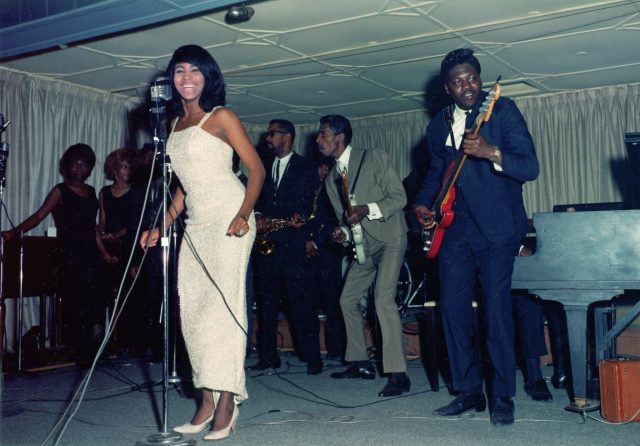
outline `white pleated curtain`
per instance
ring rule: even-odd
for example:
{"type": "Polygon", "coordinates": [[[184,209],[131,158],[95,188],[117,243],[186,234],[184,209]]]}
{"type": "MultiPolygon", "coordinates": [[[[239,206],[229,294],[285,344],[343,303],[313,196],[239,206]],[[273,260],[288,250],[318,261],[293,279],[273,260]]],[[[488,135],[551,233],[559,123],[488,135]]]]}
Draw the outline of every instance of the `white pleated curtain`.
{"type": "MultiPolygon", "coordinates": [[[[4,197],[3,230],[8,228],[8,216],[16,224],[38,209],[52,186],[63,180],[58,171],[59,158],[68,146],[80,142],[88,144],[96,151],[97,164],[88,182],[98,190],[104,185],[103,163],[108,153],[126,144],[128,132],[128,114],[135,106],[125,98],[94,90],[32,76],[0,67],[0,110],[11,123],[2,138],[11,144],[4,197]]],[[[622,188],[632,177],[640,174],[629,169],[624,138],[625,132],[640,132],[640,83],[515,99],[527,122],[535,143],[541,167],[539,180],[525,184],[524,195],[528,213],[551,211],[555,204],[612,202],[623,200],[625,192],[622,188]]],[[[363,149],[378,148],[389,153],[392,163],[402,178],[409,174],[425,148],[422,143],[428,118],[425,112],[415,112],[350,120],[354,131],[352,145],[363,149]]],[[[313,143],[318,123],[297,126],[296,151],[309,157],[316,149],[313,143]]],[[[256,143],[267,125],[245,123],[250,138],[256,143]]],[[[45,228],[53,224],[50,217],[28,235],[43,235],[45,228]]],[[[25,331],[32,323],[38,312],[31,309],[25,321],[25,331]]],[[[11,320],[7,320],[7,345],[12,346],[11,320]]],[[[138,147],[146,141],[137,141],[132,144],[138,147]]],[[[233,95],[229,95],[229,102],[233,107],[233,95]]]]}
{"type": "MultiPolygon", "coordinates": [[[[85,143],[91,146],[96,154],[97,162],[88,183],[99,189],[104,183],[103,162],[108,153],[125,145],[127,132],[127,116],[130,105],[126,98],[57,81],[53,81],[5,69],[0,69],[0,112],[11,122],[2,139],[11,144],[6,178],[7,182],[4,199],[7,212],[15,225],[37,210],[50,190],[63,179],[58,170],[58,163],[64,151],[72,144],[85,143]]],[[[52,225],[52,220],[49,216],[42,224],[31,231],[28,235],[44,235],[45,228],[52,225]]],[[[8,229],[8,221],[3,218],[3,228],[8,229]]]]}
{"type": "MultiPolygon", "coordinates": [[[[525,185],[524,194],[528,213],[551,211],[555,204],[622,201],[626,192],[623,188],[631,176],[640,174],[629,170],[624,133],[640,131],[640,83],[515,99],[525,118],[534,140],[541,166],[539,179],[525,185]]],[[[11,144],[5,196],[5,204],[12,220],[17,223],[37,209],[50,189],[62,179],[58,172],[58,160],[67,146],[80,142],[90,144],[96,152],[98,162],[88,182],[98,189],[105,183],[101,164],[109,152],[124,145],[127,139],[127,113],[134,107],[125,98],[0,68],[0,111],[12,122],[3,138],[11,144]]],[[[397,171],[403,179],[411,170],[418,151],[423,151],[422,141],[428,118],[425,112],[416,111],[397,115],[352,119],[354,147],[377,148],[388,152],[397,171]]],[[[297,125],[296,152],[309,156],[317,149],[311,142],[319,124],[297,125]]],[[[266,125],[246,123],[247,131],[256,144],[266,125]]],[[[33,230],[32,235],[41,235],[47,225],[51,220],[33,230]]],[[[233,94],[229,98],[232,107],[233,94]]]]}

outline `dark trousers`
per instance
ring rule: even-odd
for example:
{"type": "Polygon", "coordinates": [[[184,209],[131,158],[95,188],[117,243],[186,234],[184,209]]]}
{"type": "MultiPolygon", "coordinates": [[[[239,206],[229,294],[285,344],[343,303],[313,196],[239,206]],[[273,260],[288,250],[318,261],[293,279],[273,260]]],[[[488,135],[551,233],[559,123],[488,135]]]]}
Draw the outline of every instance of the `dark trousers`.
{"type": "Polygon", "coordinates": [[[275,363],[278,358],[278,315],[280,308],[280,299],[286,298],[289,306],[291,327],[301,355],[301,359],[309,361],[320,361],[319,334],[318,321],[313,296],[309,289],[310,277],[310,272],[304,260],[303,250],[292,255],[290,251],[282,249],[278,247],[273,254],[266,256],[255,256],[254,272],[258,293],[258,320],[259,324],[258,339],[258,350],[260,359],[269,363],[275,363]]]}
{"type": "Polygon", "coordinates": [[[540,356],[547,354],[547,351],[544,334],[544,322],[542,301],[538,297],[524,293],[514,293],[512,296],[512,305],[515,328],[522,358],[525,360],[535,360],[539,361],[540,356]]]}
{"type": "Polygon", "coordinates": [[[107,303],[104,276],[104,267],[101,258],[87,257],[68,260],[63,263],[61,274],[60,290],[63,304],[63,338],[66,345],[71,347],[75,358],[82,361],[89,362],[93,359],[104,336],[104,326],[107,303]]]}
{"type": "Polygon", "coordinates": [[[570,363],[568,337],[566,316],[564,308],[560,302],[545,300],[542,305],[544,315],[547,319],[550,339],[550,345],[552,350],[554,375],[570,375],[571,370],[570,363]]]}
{"type": "Polygon", "coordinates": [[[483,392],[483,375],[482,366],[477,359],[474,328],[474,311],[471,304],[477,296],[477,285],[480,285],[482,300],[479,305],[483,315],[484,328],[483,335],[492,364],[491,377],[488,386],[491,397],[509,397],[515,395],[515,370],[514,333],[511,300],[511,279],[517,242],[498,245],[487,240],[467,215],[456,215],[456,220],[446,233],[439,255],[439,270],[441,290],[441,306],[445,336],[450,363],[454,388],[459,391],[478,393],[483,392]]]}
{"type": "Polygon", "coordinates": [[[320,256],[309,259],[308,263],[312,276],[311,282],[316,300],[316,305],[326,316],[324,323],[324,339],[328,356],[343,356],[346,348],[346,337],[344,323],[339,302],[343,284],[341,268],[342,260],[342,250],[336,251],[326,247],[320,250],[320,256]]]}

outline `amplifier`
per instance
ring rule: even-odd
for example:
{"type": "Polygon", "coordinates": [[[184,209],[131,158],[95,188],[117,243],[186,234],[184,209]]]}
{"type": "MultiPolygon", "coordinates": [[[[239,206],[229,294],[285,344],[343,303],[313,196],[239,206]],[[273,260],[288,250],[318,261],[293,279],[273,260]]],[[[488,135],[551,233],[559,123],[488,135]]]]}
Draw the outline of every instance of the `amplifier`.
{"type": "Polygon", "coordinates": [[[611,422],[617,422],[640,421],[640,360],[602,360],[599,365],[599,370],[601,401],[601,413],[604,419],[611,422]]]}

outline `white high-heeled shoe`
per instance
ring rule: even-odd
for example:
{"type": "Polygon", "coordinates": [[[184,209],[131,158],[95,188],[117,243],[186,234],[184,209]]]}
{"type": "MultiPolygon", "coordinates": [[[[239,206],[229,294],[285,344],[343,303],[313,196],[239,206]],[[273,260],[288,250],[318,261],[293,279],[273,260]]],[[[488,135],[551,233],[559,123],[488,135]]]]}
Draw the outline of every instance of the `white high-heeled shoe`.
{"type": "Polygon", "coordinates": [[[235,404],[234,406],[233,413],[229,424],[227,427],[217,430],[211,432],[204,437],[204,440],[221,440],[229,437],[231,433],[236,431],[237,419],[239,415],[239,410],[235,404]]]}
{"type": "Polygon", "coordinates": [[[205,430],[209,426],[213,419],[213,414],[202,423],[195,425],[190,422],[173,428],[174,431],[179,433],[186,434],[196,434],[201,432],[205,430]]]}

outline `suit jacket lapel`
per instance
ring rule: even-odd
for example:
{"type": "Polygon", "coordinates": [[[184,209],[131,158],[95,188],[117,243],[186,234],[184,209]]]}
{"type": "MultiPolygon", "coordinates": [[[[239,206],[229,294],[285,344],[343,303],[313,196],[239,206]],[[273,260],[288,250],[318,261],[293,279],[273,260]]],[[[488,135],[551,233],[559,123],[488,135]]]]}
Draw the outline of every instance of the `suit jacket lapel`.
{"type": "MultiPolygon", "coordinates": [[[[362,159],[364,152],[361,150],[352,148],[349,161],[348,172],[348,181],[349,191],[351,194],[353,182],[356,178],[362,159]]],[[[360,178],[356,184],[356,189],[361,181],[360,178]]],[[[355,196],[355,187],[353,190],[355,196]]]]}
{"type": "Polygon", "coordinates": [[[291,173],[289,172],[294,172],[296,167],[296,153],[293,153],[282,175],[278,189],[282,188],[283,186],[287,187],[285,183],[289,183],[291,180],[291,173]]]}

